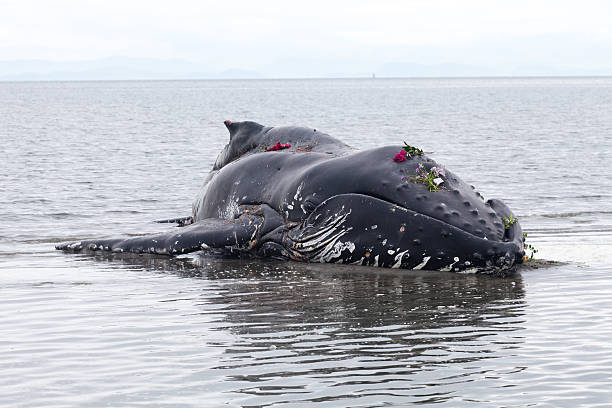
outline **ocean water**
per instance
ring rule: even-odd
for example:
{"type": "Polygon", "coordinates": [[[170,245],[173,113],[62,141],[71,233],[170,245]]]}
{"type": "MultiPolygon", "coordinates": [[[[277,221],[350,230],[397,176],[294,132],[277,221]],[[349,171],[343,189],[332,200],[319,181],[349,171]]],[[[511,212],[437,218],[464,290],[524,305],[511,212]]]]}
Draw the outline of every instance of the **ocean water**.
{"type": "Polygon", "coordinates": [[[114,406],[375,407],[427,403],[453,407],[611,407],[612,399],[612,78],[498,78],[494,79],[412,79],[66,82],[0,83],[0,405],[14,407],[114,406]],[[68,254],[53,250],[55,243],[83,238],[156,232],[174,228],[151,221],[189,215],[197,190],[228,137],[222,120],[254,120],[267,125],[299,125],[315,127],[360,148],[406,142],[421,147],[489,198],[502,198],[514,211],[541,259],[558,261],[545,267],[526,267],[506,278],[421,271],[401,271],[349,266],[199,257],[172,258],[99,254],[68,254]]]}

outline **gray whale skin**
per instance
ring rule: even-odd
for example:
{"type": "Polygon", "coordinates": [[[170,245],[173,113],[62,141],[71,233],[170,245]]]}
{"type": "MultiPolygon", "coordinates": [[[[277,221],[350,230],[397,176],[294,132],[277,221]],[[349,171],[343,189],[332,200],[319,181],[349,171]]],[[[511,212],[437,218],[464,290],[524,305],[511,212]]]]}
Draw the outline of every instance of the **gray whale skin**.
{"type": "Polygon", "coordinates": [[[524,240],[519,222],[504,226],[503,218],[510,218],[511,212],[503,202],[493,199],[485,202],[481,195],[446,168],[441,190],[432,192],[423,184],[408,181],[421,162],[427,171],[438,164],[425,155],[412,156],[401,162],[392,160],[402,146],[387,146],[364,150],[356,150],[336,139],[315,129],[300,127],[266,127],[254,122],[228,122],[224,122],[230,133],[230,140],[218,157],[193,205],[192,216],[172,220],[180,225],[171,232],[138,237],[95,239],[56,245],[57,249],[68,251],[95,250],[176,255],[217,247],[229,253],[303,261],[351,264],[394,268],[473,272],[508,272],[524,260],[524,240]],[[275,151],[266,150],[278,142],[292,146],[275,151]]]}

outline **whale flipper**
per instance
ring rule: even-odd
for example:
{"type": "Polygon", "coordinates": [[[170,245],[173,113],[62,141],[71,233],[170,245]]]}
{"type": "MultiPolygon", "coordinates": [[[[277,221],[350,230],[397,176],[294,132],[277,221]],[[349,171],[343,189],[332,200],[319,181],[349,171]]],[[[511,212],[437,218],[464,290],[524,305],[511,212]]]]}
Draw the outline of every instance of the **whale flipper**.
{"type": "Polygon", "coordinates": [[[56,249],[77,252],[83,250],[100,250],[118,252],[149,253],[154,254],[173,255],[198,251],[202,249],[230,247],[236,249],[248,249],[260,235],[264,217],[253,213],[244,213],[237,218],[230,220],[211,218],[202,220],[172,232],[138,237],[122,238],[94,239],[56,245],[56,249]]]}
{"type": "MultiPolygon", "coordinates": [[[[439,270],[458,271],[475,268],[481,270],[497,268],[508,268],[522,259],[523,253],[518,241],[513,238],[523,236],[518,222],[509,228],[503,238],[497,241],[480,237],[460,229],[446,222],[378,198],[359,194],[343,194],[329,198],[318,206],[300,226],[287,233],[287,247],[291,248],[292,259],[319,262],[337,262],[410,269],[422,269],[426,267],[439,270]],[[376,220],[372,219],[371,214],[378,214],[376,220]]],[[[501,216],[509,214],[509,210],[500,202],[493,202],[491,206],[502,211],[501,216]]]]}
{"type": "Polygon", "coordinates": [[[155,220],[155,223],[168,223],[177,224],[177,226],[181,227],[193,224],[194,220],[193,216],[188,216],[186,217],[175,218],[169,219],[159,220],[155,220]]]}

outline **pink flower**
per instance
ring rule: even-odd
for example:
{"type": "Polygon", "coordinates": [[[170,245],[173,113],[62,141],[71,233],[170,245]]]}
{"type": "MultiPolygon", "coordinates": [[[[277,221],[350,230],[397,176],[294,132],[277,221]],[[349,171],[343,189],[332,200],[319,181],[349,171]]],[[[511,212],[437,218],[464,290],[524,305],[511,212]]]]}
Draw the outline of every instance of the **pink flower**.
{"type": "Polygon", "coordinates": [[[402,150],[398,153],[397,153],[393,159],[393,161],[398,162],[400,162],[407,161],[406,156],[407,152],[404,150],[402,150]]]}

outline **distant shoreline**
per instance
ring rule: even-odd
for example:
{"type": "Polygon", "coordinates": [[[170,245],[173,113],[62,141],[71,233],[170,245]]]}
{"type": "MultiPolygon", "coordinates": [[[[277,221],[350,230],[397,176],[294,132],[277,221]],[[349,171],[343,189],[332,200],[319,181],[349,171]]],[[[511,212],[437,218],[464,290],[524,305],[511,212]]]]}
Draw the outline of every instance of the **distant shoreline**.
{"type": "Polygon", "coordinates": [[[480,79],[485,80],[528,80],[532,79],[536,80],[549,79],[607,79],[612,78],[612,74],[608,75],[542,75],[500,76],[398,76],[382,77],[378,76],[374,78],[365,76],[345,77],[286,77],[256,78],[173,78],[115,78],[68,79],[20,79],[0,78],[0,83],[50,83],[55,82],[59,83],[68,82],[181,82],[204,81],[218,82],[231,81],[299,81],[357,80],[374,81],[397,80],[476,80],[480,79]]]}

